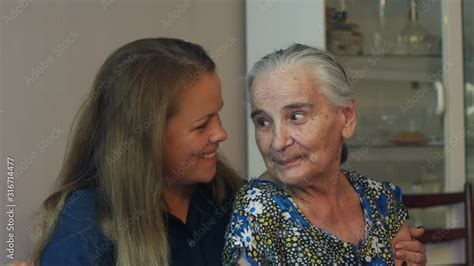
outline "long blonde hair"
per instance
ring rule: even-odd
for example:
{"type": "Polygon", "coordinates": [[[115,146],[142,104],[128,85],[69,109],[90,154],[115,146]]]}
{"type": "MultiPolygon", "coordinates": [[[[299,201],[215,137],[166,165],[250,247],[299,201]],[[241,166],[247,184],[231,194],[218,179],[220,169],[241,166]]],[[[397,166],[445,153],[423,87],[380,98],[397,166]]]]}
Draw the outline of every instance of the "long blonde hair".
{"type": "MultiPolygon", "coordinates": [[[[54,191],[44,202],[40,214],[38,236],[32,260],[35,264],[39,264],[41,255],[52,236],[58,219],[68,195],[75,190],[89,186],[97,186],[97,208],[100,225],[107,238],[114,244],[116,265],[168,265],[170,254],[164,217],[160,207],[163,202],[162,190],[165,181],[163,166],[162,149],[163,133],[168,119],[178,111],[178,99],[181,91],[198,81],[201,74],[215,72],[215,64],[201,46],[177,39],[165,38],[148,38],[129,43],[116,50],[105,62],[97,74],[90,94],[79,111],[79,118],[76,126],[71,129],[74,133],[54,191]]],[[[223,203],[224,199],[235,192],[243,181],[220,155],[217,164],[217,174],[211,183],[204,185],[211,192],[216,203],[223,203]]]]}

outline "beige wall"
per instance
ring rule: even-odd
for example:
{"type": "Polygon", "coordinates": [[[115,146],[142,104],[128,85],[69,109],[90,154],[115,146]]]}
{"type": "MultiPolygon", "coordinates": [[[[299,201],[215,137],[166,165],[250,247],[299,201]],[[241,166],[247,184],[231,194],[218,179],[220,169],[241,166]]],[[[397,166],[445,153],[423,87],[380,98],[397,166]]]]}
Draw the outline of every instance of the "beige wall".
{"type": "Polygon", "coordinates": [[[48,194],[61,166],[70,126],[79,105],[90,88],[93,77],[106,56],[119,46],[134,39],[152,36],[168,36],[179,37],[203,45],[215,58],[223,84],[225,106],[222,112],[223,124],[231,137],[220,147],[240,173],[245,173],[245,122],[243,105],[244,45],[244,4],[240,1],[197,0],[164,1],[86,0],[69,1],[21,0],[17,1],[1,0],[0,9],[0,89],[0,134],[1,140],[0,191],[2,208],[0,224],[1,254],[0,263],[9,262],[5,257],[7,235],[6,194],[6,159],[8,155],[15,159],[17,175],[15,181],[15,253],[17,259],[24,258],[31,248],[31,218],[41,202],[48,194]],[[64,42],[67,47],[62,50],[56,46],[64,42]],[[37,76],[34,70],[42,73],[37,76]]]}

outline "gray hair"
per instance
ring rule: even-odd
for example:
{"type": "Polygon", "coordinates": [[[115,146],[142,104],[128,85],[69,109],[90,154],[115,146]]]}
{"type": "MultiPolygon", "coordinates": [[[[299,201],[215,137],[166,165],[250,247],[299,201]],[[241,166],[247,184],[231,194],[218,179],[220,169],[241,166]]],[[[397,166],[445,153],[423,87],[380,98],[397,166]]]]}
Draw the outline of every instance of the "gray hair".
{"type": "Polygon", "coordinates": [[[316,48],[301,44],[294,44],[284,50],[279,50],[271,53],[265,56],[254,65],[248,76],[247,81],[248,88],[250,89],[256,77],[266,73],[271,73],[284,66],[283,70],[288,67],[299,65],[307,65],[313,68],[313,72],[314,76],[321,86],[321,92],[332,105],[336,107],[343,107],[347,105],[349,101],[353,99],[352,85],[345,70],[339,61],[329,52],[316,48]]]}

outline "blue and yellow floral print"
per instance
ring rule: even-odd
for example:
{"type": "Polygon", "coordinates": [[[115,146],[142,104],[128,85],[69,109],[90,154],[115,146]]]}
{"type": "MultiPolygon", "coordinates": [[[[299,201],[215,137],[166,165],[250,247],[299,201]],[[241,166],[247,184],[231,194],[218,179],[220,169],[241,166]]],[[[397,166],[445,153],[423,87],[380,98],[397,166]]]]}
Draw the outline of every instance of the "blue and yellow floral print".
{"type": "Polygon", "coordinates": [[[388,182],[381,183],[363,176],[353,171],[343,170],[343,174],[347,177],[358,194],[365,217],[366,224],[365,233],[365,239],[361,240],[357,246],[339,239],[330,233],[313,225],[304,215],[287,192],[272,181],[256,179],[252,180],[243,187],[236,196],[231,220],[226,233],[226,242],[223,253],[223,265],[234,265],[240,255],[253,265],[326,265],[330,264],[361,265],[394,265],[394,257],[392,252],[391,241],[401,228],[404,220],[408,218],[408,212],[401,202],[401,192],[398,187],[388,182]]]}

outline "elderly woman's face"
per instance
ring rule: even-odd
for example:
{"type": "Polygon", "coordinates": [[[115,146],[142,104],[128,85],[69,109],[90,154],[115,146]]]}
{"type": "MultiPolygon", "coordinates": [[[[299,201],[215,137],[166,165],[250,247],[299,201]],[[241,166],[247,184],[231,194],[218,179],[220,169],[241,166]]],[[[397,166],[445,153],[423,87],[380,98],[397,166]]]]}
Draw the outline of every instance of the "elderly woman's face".
{"type": "Polygon", "coordinates": [[[255,79],[251,88],[252,119],[256,128],[256,141],[271,176],[288,185],[297,185],[316,177],[330,173],[334,170],[338,171],[340,166],[340,160],[342,139],[351,137],[355,124],[355,107],[353,101],[347,108],[334,108],[320,92],[318,81],[314,79],[308,66],[293,66],[291,67],[281,67],[270,73],[263,74],[255,79]]]}

